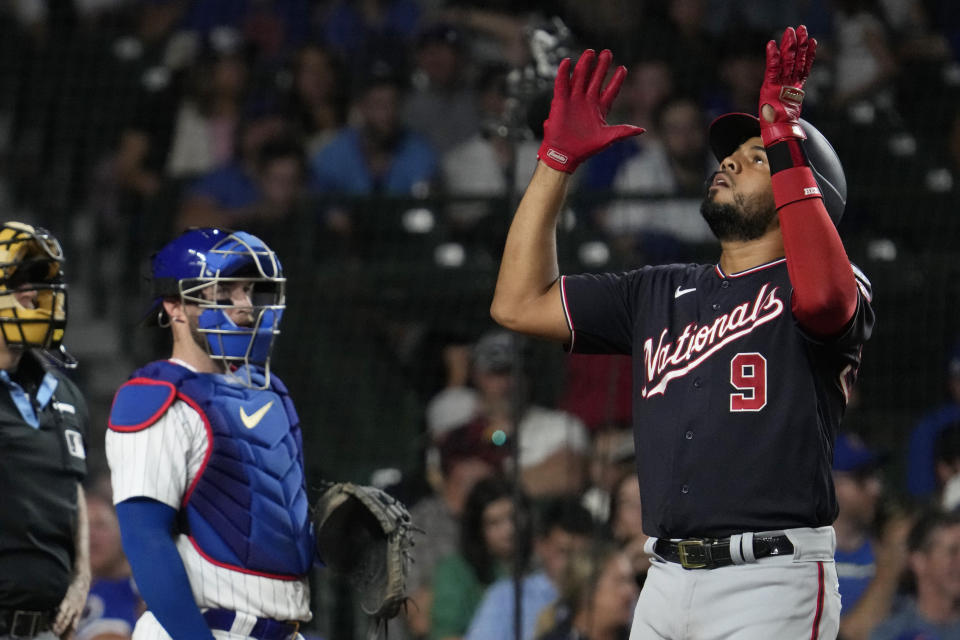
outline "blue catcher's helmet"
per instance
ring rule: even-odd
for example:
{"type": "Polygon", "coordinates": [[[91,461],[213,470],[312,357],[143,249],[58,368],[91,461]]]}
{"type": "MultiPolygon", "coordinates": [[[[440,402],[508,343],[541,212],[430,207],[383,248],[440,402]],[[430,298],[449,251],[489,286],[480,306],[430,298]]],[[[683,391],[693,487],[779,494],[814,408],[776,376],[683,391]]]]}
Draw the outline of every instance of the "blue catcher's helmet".
{"type": "Polygon", "coordinates": [[[256,365],[264,369],[264,380],[250,378],[251,372],[247,366],[247,382],[254,386],[266,386],[269,382],[269,359],[285,305],[285,281],[278,256],[261,240],[250,233],[212,228],[199,228],[186,231],[153,255],[151,265],[154,299],[148,316],[162,326],[167,321],[162,306],[163,298],[176,298],[187,304],[197,304],[201,310],[196,330],[203,336],[210,357],[231,366],[256,365]],[[236,324],[228,312],[237,307],[229,298],[222,298],[222,285],[244,281],[253,285],[250,295],[252,323],[248,326],[236,324]]]}

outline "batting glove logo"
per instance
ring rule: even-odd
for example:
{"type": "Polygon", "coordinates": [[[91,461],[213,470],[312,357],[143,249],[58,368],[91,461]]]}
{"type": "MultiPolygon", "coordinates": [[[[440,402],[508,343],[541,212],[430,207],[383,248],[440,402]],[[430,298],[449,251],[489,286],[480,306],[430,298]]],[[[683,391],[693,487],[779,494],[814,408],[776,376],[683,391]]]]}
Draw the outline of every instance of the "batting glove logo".
{"type": "Polygon", "coordinates": [[[567,164],[568,160],[568,156],[559,152],[552,148],[547,150],[546,155],[550,158],[561,164],[567,164]]]}
{"type": "Polygon", "coordinates": [[[799,88],[787,86],[782,86],[780,92],[780,99],[797,104],[797,105],[801,104],[805,95],[805,92],[799,88]]]}

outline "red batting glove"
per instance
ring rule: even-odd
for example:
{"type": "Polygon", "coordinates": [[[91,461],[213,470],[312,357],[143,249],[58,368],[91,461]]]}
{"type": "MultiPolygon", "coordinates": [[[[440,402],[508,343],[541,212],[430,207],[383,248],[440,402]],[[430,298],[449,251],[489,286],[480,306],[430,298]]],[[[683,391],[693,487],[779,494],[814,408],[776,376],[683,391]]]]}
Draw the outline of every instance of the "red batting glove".
{"type": "Polygon", "coordinates": [[[549,116],[544,125],[544,139],[538,153],[538,158],[547,165],[556,170],[572,173],[581,162],[619,140],[643,133],[645,129],[629,125],[606,125],[605,118],[620,89],[627,72],[624,66],[618,67],[606,88],[601,88],[612,59],[612,53],[608,50],[603,50],[598,57],[594,51],[587,49],[580,57],[570,78],[570,59],[566,58],[559,64],[549,116]]]}
{"type": "Polygon", "coordinates": [[[793,27],[785,28],[779,48],[773,39],[766,46],[766,71],[760,94],[760,119],[761,135],[765,146],[769,147],[779,141],[789,138],[807,138],[798,123],[804,92],[802,88],[808,76],[815,56],[818,41],[808,37],[806,26],[800,25],[795,31],[793,27]]]}

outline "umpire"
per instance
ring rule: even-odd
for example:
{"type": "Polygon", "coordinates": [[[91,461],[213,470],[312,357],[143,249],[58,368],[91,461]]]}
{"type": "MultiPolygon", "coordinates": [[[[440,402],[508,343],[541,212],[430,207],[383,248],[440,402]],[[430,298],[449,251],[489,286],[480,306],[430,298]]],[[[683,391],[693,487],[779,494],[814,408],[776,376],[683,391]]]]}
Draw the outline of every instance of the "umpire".
{"type": "Polygon", "coordinates": [[[66,321],[66,289],[62,272],[63,254],[59,242],[45,230],[15,221],[0,224],[0,492],[4,496],[0,504],[0,638],[71,638],[82,613],[90,583],[87,518],[81,483],[86,472],[84,443],[88,422],[87,408],[78,388],[62,373],[62,367],[76,364],[61,347],[66,321]]]}

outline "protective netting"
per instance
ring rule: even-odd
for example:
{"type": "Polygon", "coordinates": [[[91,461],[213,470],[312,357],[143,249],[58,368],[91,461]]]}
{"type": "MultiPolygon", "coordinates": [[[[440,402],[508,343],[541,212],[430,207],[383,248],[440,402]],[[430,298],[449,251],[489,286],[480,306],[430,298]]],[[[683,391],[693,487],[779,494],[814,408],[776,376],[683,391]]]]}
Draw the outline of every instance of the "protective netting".
{"type": "MultiPolygon", "coordinates": [[[[609,149],[579,170],[557,233],[562,272],[622,270],[649,263],[713,261],[719,253],[697,213],[704,180],[713,166],[704,135],[711,118],[728,111],[754,111],[761,79],[763,42],[803,18],[822,45],[802,113],[831,140],[845,166],[850,197],[840,230],[850,256],[872,280],[878,319],[875,336],[865,348],[857,398],[845,425],[903,458],[906,435],[921,414],[945,401],[948,360],[960,338],[956,307],[960,292],[958,193],[960,189],[960,69],[956,49],[960,24],[953,3],[916,2],[913,14],[884,1],[875,12],[801,11],[791,2],[754,3],[757,13],[741,16],[732,8],[689,15],[669,10],[675,3],[558,3],[569,33],[544,20],[540,3],[231,1],[17,0],[0,6],[0,202],[7,218],[34,221],[54,231],[65,245],[73,311],[66,343],[82,357],[77,377],[88,393],[94,417],[106,414],[114,385],[136,365],[165,351],[154,330],[137,326],[148,296],[141,278],[144,259],[186,225],[222,225],[256,233],[280,254],[288,281],[288,306],[274,363],[293,394],[304,428],[310,477],[398,484],[411,500],[425,492],[431,433],[426,409],[444,386],[472,385],[470,347],[494,326],[488,314],[503,240],[521,191],[535,166],[536,128],[546,115],[551,52],[609,46],[631,73],[609,121],[644,125],[647,135],[609,149]],[[863,44],[868,31],[885,43],[882,55],[863,44]],[[529,37],[535,25],[547,25],[545,40],[529,37]]],[[[583,421],[592,440],[603,429],[624,427],[629,416],[629,366],[568,360],[557,346],[529,343],[510,352],[525,381],[517,396],[544,407],[564,407],[583,421]]],[[[102,426],[96,426],[89,445],[92,461],[102,460],[102,426]]],[[[334,613],[322,623],[342,629],[353,625],[334,613]]]]}

